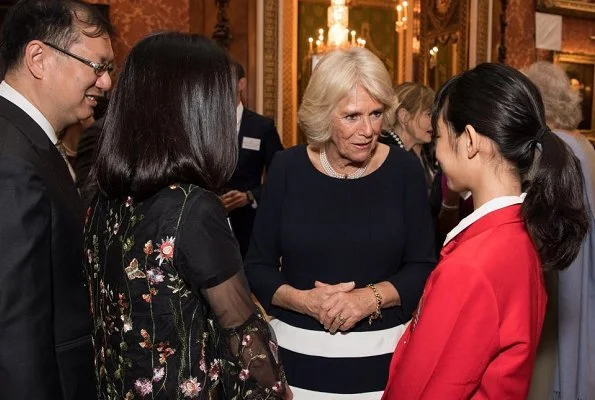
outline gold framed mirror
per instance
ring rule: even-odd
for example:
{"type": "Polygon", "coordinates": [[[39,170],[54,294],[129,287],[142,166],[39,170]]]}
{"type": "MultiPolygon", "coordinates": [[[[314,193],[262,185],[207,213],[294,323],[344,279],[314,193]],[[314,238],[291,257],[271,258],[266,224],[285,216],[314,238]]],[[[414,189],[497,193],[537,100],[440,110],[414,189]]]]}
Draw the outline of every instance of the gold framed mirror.
{"type": "Polygon", "coordinates": [[[422,0],[420,53],[419,74],[424,84],[436,90],[447,80],[454,75],[463,71],[467,68],[468,60],[468,20],[469,0],[422,0]]]}
{"type": "Polygon", "coordinates": [[[582,18],[595,18],[595,3],[591,0],[537,0],[536,9],[539,11],[582,18]]]}
{"type": "Polygon", "coordinates": [[[564,69],[570,80],[572,85],[579,91],[582,97],[582,107],[583,119],[577,128],[582,132],[592,139],[595,135],[595,103],[593,95],[593,89],[595,85],[595,55],[585,55],[565,53],[554,53],[554,63],[564,69]]]}

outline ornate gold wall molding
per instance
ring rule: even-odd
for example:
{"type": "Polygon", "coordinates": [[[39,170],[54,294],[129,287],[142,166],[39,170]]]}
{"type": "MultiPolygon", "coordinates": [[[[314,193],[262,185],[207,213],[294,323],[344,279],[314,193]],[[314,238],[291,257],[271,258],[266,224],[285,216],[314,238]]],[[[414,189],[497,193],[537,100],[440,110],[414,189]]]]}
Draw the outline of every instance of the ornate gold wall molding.
{"type": "Polygon", "coordinates": [[[489,19],[489,6],[490,8],[489,0],[478,0],[477,18],[476,59],[476,64],[487,62],[489,53],[488,42],[489,33],[491,26],[489,19]]]}
{"type": "Polygon", "coordinates": [[[284,146],[288,147],[297,144],[298,140],[297,135],[297,78],[298,70],[296,34],[297,30],[296,21],[297,23],[297,0],[295,1],[286,1],[283,9],[282,24],[283,28],[282,37],[282,45],[283,49],[282,56],[282,130],[281,135],[284,146]]]}
{"type": "Polygon", "coordinates": [[[587,18],[595,18],[595,5],[592,1],[576,0],[537,0],[536,8],[540,11],[546,11],[544,12],[554,13],[576,17],[587,18]]]}
{"type": "Polygon", "coordinates": [[[456,66],[454,74],[467,70],[468,64],[468,27],[469,17],[468,13],[469,5],[469,0],[422,0],[421,7],[421,29],[420,52],[419,75],[424,83],[428,84],[428,66],[430,61],[429,50],[435,45],[453,45],[456,50],[455,58],[456,66]]]}
{"type": "Polygon", "coordinates": [[[264,0],[263,17],[263,114],[269,117],[276,119],[277,115],[277,100],[278,56],[278,4],[277,0],[264,0]]]}
{"type": "MultiPolygon", "coordinates": [[[[347,5],[351,7],[361,6],[370,7],[378,7],[389,8],[393,9],[396,5],[394,0],[347,0],[347,5]]],[[[298,0],[302,3],[330,4],[329,0],[298,0]]]]}

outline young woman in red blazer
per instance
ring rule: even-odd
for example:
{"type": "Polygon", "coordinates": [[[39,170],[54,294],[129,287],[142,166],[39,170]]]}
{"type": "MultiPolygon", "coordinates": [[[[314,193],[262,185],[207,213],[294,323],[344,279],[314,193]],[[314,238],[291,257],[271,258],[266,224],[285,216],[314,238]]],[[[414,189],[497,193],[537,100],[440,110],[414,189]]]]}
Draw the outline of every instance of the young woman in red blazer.
{"type": "Polygon", "coordinates": [[[417,310],[395,351],[383,400],[466,399],[521,400],[526,398],[545,312],[546,298],[541,269],[562,269],[568,266],[575,256],[588,226],[583,200],[583,184],[578,161],[568,150],[565,144],[547,128],[542,100],[537,89],[521,72],[499,64],[483,64],[448,81],[437,95],[433,110],[433,125],[437,140],[436,155],[452,191],[462,192],[468,189],[473,194],[475,210],[447,235],[440,262],[428,279],[417,310]]]}

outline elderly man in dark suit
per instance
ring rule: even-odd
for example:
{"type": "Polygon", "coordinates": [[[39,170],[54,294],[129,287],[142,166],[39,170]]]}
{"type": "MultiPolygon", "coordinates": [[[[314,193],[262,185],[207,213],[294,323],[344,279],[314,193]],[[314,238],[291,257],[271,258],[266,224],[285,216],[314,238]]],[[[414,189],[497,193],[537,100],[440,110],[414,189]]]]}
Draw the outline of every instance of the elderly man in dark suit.
{"type": "Polygon", "coordinates": [[[110,88],[113,54],[110,38],[111,28],[108,22],[89,5],[69,0],[19,0],[7,14],[0,35],[0,52],[6,67],[6,73],[0,87],[0,242],[2,246],[2,261],[0,265],[0,399],[71,399],[96,399],[89,306],[82,273],[82,240],[83,212],[79,196],[74,186],[72,170],[59,151],[56,134],[67,126],[90,116],[99,96],[110,88]]]}
{"type": "Polygon", "coordinates": [[[241,100],[242,93],[245,91],[247,82],[244,69],[239,63],[234,61],[238,88],[237,93],[237,123],[239,147],[239,155],[238,162],[235,172],[226,186],[227,191],[221,198],[228,213],[233,231],[239,243],[241,253],[244,258],[248,248],[256,211],[262,188],[263,177],[270,164],[275,153],[283,149],[279,136],[272,119],[265,117],[245,108],[241,100]]]}

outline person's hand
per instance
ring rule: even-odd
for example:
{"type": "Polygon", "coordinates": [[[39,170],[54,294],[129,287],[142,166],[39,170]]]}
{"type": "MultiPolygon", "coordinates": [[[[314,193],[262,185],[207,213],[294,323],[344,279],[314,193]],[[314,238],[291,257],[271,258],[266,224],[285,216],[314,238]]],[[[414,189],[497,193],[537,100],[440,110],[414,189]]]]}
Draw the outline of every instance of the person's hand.
{"type": "Polygon", "coordinates": [[[458,224],[459,220],[459,208],[460,196],[458,192],[455,192],[447,188],[444,194],[440,210],[438,217],[438,231],[442,233],[448,233],[458,224]]]}
{"type": "MultiPolygon", "coordinates": [[[[376,309],[376,300],[373,291],[368,288],[361,288],[346,292],[337,292],[324,301],[320,309],[319,320],[329,332],[334,333],[338,330],[347,331],[364,318],[372,314],[376,309]]],[[[323,283],[317,282],[318,285],[326,285],[323,283]]]]}
{"type": "Polygon", "coordinates": [[[292,400],[293,398],[293,394],[288,384],[285,384],[283,399],[286,400],[292,400]]]}
{"type": "Polygon", "coordinates": [[[355,288],[355,282],[346,282],[333,285],[326,284],[316,281],[314,289],[306,290],[304,304],[305,308],[304,313],[322,322],[319,318],[321,314],[321,305],[333,295],[339,293],[349,292],[355,288]]]}
{"type": "Polygon", "coordinates": [[[227,212],[229,212],[237,208],[246,206],[249,202],[247,193],[236,190],[232,190],[220,196],[220,198],[227,212]]]}
{"type": "Polygon", "coordinates": [[[450,207],[457,207],[459,204],[460,199],[460,195],[459,193],[454,191],[447,187],[445,192],[443,196],[443,203],[449,206],[450,207]]]}

